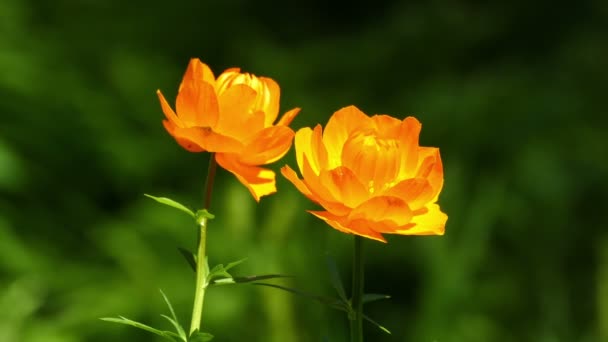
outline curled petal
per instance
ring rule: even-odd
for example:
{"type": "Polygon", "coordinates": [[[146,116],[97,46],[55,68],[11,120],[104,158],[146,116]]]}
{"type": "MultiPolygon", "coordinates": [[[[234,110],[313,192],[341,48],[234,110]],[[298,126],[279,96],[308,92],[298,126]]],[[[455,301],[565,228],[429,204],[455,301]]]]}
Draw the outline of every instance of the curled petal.
{"type": "Polygon", "coordinates": [[[266,91],[259,95],[263,96],[263,109],[266,114],[265,119],[265,127],[271,126],[278,116],[279,111],[280,93],[280,87],[273,79],[265,77],[260,77],[259,79],[264,85],[266,91]]]}
{"type": "Polygon", "coordinates": [[[379,138],[386,139],[388,138],[393,139],[399,135],[402,122],[401,120],[392,117],[388,115],[381,114],[379,115],[375,115],[371,117],[372,122],[374,123],[375,129],[379,138]]]}
{"type": "Polygon", "coordinates": [[[161,106],[161,108],[167,119],[173,126],[184,127],[184,125],[177,115],[175,113],[162,94],[160,90],[157,90],[157,95],[159,99],[161,106]]]}
{"type": "Polygon", "coordinates": [[[433,198],[432,202],[436,202],[439,194],[443,186],[444,179],[442,162],[438,148],[426,147],[420,147],[418,152],[419,156],[419,164],[417,173],[417,177],[425,177],[433,189],[433,198]]]}
{"type": "Polygon", "coordinates": [[[286,154],[291,146],[294,134],[294,133],[288,126],[271,126],[260,131],[249,140],[251,140],[241,153],[240,160],[243,163],[251,165],[263,165],[275,162],[286,154]]]}
{"type": "Polygon", "coordinates": [[[407,203],[412,210],[415,210],[424,206],[428,203],[432,202],[434,194],[435,196],[434,190],[427,179],[423,178],[410,178],[402,181],[386,191],[383,195],[388,196],[398,197],[407,203]]]}
{"type": "Polygon", "coordinates": [[[333,198],[336,198],[338,202],[344,203],[348,208],[354,208],[358,206],[368,198],[369,194],[367,188],[363,185],[352,171],[345,167],[341,166],[329,171],[325,170],[321,171],[319,178],[320,185],[326,189],[331,193],[333,198]]]}
{"type": "Polygon", "coordinates": [[[293,120],[301,110],[300,108],[294,108],[285,113],[280,119],[277,125],[281,125],[288,126],[293,120]]]}
{"type": "Polygon", "coordinates": [[[313,171],[317,174],[327,165],[327,151],[322,139],[322,130],[321,125],[317,125],[313,131],[308,127],[298,130],[295,137],[296,153],[296,157],[299,168],[303,173],[303,162],[305,156],[307,158],[313,171]]]}
{"type": "Polygon", "coordinates": [[[168,132],[174,137],[179,144],[187,150],[193,152],[200,152],[204,151],[217,152],[236,152],[242,150],[243,147],[241,143],[232,138],[215,133],[209,129],[199,127],[179,128],[166,119],[163,124],[168,132]]]}
{"type": "Polygon", "coordinates": [[[327,210],[337,215],[345,215],[352,210],[339,200],[333,192],[324,187],[319,178],[311,168],[306,155],[303,162],[304,166],[303,174],[304,182],[318,203],[327,210]]]}
{"type": "Polygon", "coordinates": [[[323,220],[331,226],[337,230],[345,233],[358,235],[375,240],[382,242],[386,242],[383,236],[378,232],[372,229],[371,229],[362,222],[356,222],[349,225],[345,217],[341,217],[325,211],[310,211],[308,212],[323,220]]]}
{"type": "Polygon", "coordinates": [[[411,222],[413,214],[406,202],[399,198],[386,196],[382,196],[380,197],[374,197],[363,203],[352,211],[348,217],[351,221],[358,220],[364,220],[370,223],[376,222],[381,223],[385,223],[385,221],[390,221],[389,226],[393,227],[403,226],[411,222]]]}
{"type": "Polygon", "coordinates": [[[317,200],[312,194],[308,187],[297,175],[294,170],[289,167],[286,165],[280,169],[283,176],[289,180],[299,191],[312,201],[317,202],[317,200]]]}
{"type": "Polygon", "coordinates": [[[255,166],[244,164],[238,161],[238,155],[235,154],[219,153],[215,155],[217,163],[222,167],[234,174],[241,183],[244,184],[258,203],[262,197],[276,192],[275,175],[273,171],[255,166]]]}
{"type": "Polygon", "coordinates": [[[441,211],[439,206],[436,204],[429,204],[424,211],[420,214],[415,215],[412,219],[413,227],[396,231],[395,233],[403,235],[443,235],[445,231],[445,225],[447,221],[447,215],[441,211]]]}
{"type": "Polygon", "coordinates": [[[164,120],[163,125],[169,134],[174,137],[178,144],[188,151],[193,152],[203,152],[206,150],[199,144],[200,137],[195,130],[191,129],[178,127],[176,124],[168,120],[164,120]]]}

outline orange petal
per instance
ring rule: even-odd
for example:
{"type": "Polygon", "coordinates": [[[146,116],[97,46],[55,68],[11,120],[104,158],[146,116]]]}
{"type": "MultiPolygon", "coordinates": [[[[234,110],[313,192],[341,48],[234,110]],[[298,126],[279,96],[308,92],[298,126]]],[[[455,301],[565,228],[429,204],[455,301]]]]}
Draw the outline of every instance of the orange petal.
{"type": "Polygon", "coordinates": [[[435,194],[433,188],[425,178],[410,178],[402,181],[386,191],[385,191],[383,195],[397,197],[402,199],[407,203],[411,210],[415,210],[420,208],[431,202],[435,194]]]}
{"type": "Polygon", "coordinates": [[[253,110],[252,105],[256,98],[256,92],[251,88],[244,84],[237,84],[228,88],[220,94],[219,98],[220,116],[217,125],[213,128],[222,134],[234,137],[241,140],[250,133],[250,127],[245,126],[243,123],[249,120],[251,116],[255,114],[253,110]]]}
{"type": "Polygon", "coordinates": [[[240,182],[244,184],[258,203],[262,197],[276,192],[275,175],[273,171],[255,166],[243,164],[238,161],[238,155],[234,154],[220,153],[216,153],[216,162],[222,167],[235,175],[240,182]]]}
{"type": "Polygon", "coordinates": [[[381,114],[379,115],[375,115],[371,117],[376,129],[376,131],[379,137],[385,139],[389,138],[396,139],[399,135],[402,121],[393,117],[387,115],[381,114]]]}
{"type": "Polygon", "coordinates": [[[406,202],[399,198],[386,196],[382,196],[378,197],[375,197],[363,203],[352,211],[348,217],[350,221],[359,220],[367,220],[374,229],[375,227],[374,223],[384,223],[384,221],[390,221],[389,226],[397,227],[398,226],[403,226],[409,223],[412,219],[413,214],[406,202]]]}
{"type": "Polygon", "coordinates": [[[299,191],[303,194],[308,198],[314,202],[318,202],[317,198],[313,196],[307,185],[300,179],[298,177],[294,170],[289,167],[286,165],[280,169],[283,176],[289,180],[297,189],[299,191]]]}
{"type": "Polygon", "coordinates": [[[443,186],[444,179],[442,162],[438,148],[428,147],[420,147],[418,151],[419,157],[419,164],[416,177],[422,177],[426,178],[433,189],[433,193],[431,202],[437,201],[440,192],[443,186]]]}
{"type": "Polygon", "coordinates": [[[184,123],[186,127],[214,127],[218,119],[219,110],[218,101],[214,88],[210,83],[192,81],[190,82],[183,82],[177,97],[176,104],[176,111],[180,118],[184,123]]]}
{"type": "Polygon", "coordinates": [[[420,122],[415,117],[407,117],[401,124],[399,135],[400,147],[400,168],[399,177],[400,179],[413,178],[418,160],[418,149],[419,145],[418,141],[421,128],[420,122]]]}
{"type": "Polygon", "coordinates": [[[369,193],[367,189],[350,169],[341,166],[329,171],[323,169],[319,175],[319,179],[321,186],[328,190],[337,201],[343,203],[350,208],[354,208],[358,206],[363,202],[369,198],[369,193]]]}
{"type": "Polygon", "coordinates": [[[160,90],[157,90],[157,95],[159,99],[161,106],[161,108],[167,119],[174,125],[179,127],[183,127],[184,125],[177,115],[175,113],[162,94],[160,90]]]}
{"type": "Polygon", "coordinates": [[[320,170],[326,167],[328,158],[327,151],[322,139],[322,130],[321,125],[317,125],[314,129],[314,131],[307,127],[298,130],[295,137],[296,155],[297,163],[302,173],[303,171],[303,159],[305,155],[308,160],[311,167],[317,175],[320,171],[320,170]]]}
{"type": "Polygon", "coordinates": [[[262,81],[265,86],[266,90],[263,94],[257,94],[264,97],[264,104],[265,102],[264,110],[266,115],[265,118],[265,127],[271,126],[278,116],[279,111],[280,93],[280,87],[273,79],[265,77],[259,77],[259,80],[262,81]]]}
{"type": "Polygon", "coordinates": [[[277,124],[277,125],[281,125],[288,126],[293,120],[301,110],[300,108],[293,108],[287,112],[282,116],[277,124]]]}
{"type": "Polygon", "coordinates": [[[339,231],[350,234],[358,235],[378,241],[382,242],[386,242],[386,241],[381,234],[368,227],[364,224],[356,223],[353,225],[347,225],[345,217],[340,217],[328,212],[324,211],[310,211],[308,212],[323,220],[332,227],[339,231]]]}
{"type": "Polygon", "coordinates": [[[170,135],[173,136],[180,146],[187,150],[191,152],[204,152],[205,150],[199,143],[199,137],[193,130],[181,128],[177,126],[172,122],[168,120],[163,120],[163,125],[170,135]]]}
{"type": "Polygon", "coordinates": [[[335,112],[329,120],[325,128],[323,136],[323,141],[328,151],[329,163],[329,168],[332,168],[341,165],[342,147],[349,136],[352,132],[363,127],[373,127],[372,120],[355,106],[348,106],[335,112]]]}
{"type": "Polygon", "coordinates": [[[336,198],[333,193],[323,186],[320,182],[319,176],[311,169],[310,164],[306,156],[305,155],[303,163],[303,171],[302,173],[304,181],[307,187],[311,192],[316,201],[327,210],[337,215],[345,215],[353,209],[347,207],[336,198]]]}
{"type": "Polygon", "coordinates": [[[209,67],[205,64],[201,62],[199,58],[192,58],[189,63],[188,67],[184,75],[182,82],[180,85],[179,91],[181,91],[182,87],[185,83],[198,83],[205,82],[215,86],[215,78],[213,73],[209,67]]]}
{"type": "Polygon", "coordinates": [[[260,131],[252,138],[241,154],[240,161],[243,163],[251,165],[263,165],[275,162],[286,154],[291,146],[294,135],[294,132],[289,127],[283,126],[271,126],[260,131]]]}
{"type": "Polygon", "coordinates": [[[412,228],[399,230],[395,233],[403,235],[443,235],[445,231],[445,225],[447,221],[447,215],[441,211],[439,206],[436,204],[430,204],[425,208],[427,209],[422,215],[415,215],[412,219],[412,223],[415,224],[412,228]]]}
{"type": "Polygon", "coordinates": [[[168,132],[177,140],[179,144],[187,150],[193,152],[209,151],[210,152],[237,152],[241,151],[243,147],[241,143],[230,137],[227,137],[216,133],[207,128],[194,127],[186,128],[181,128],[171,124],[168,120],[163,122],[168,132]]]}

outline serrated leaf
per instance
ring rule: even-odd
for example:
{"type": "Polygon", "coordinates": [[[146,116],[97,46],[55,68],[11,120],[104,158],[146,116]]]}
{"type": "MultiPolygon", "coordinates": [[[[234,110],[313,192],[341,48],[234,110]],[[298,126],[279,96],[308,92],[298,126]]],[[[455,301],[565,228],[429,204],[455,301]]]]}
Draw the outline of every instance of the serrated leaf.
{"type": "Polygon", "coordinates": [[[174,310],[168,298],[164,293],[162,290],[159,290],[165,301],[169,309],[171,314],[171,318],[164,315],[160,315],[162,316],[169,320],[174,326],[179,336],[183,341],[187,341],[187,336],[184,330],[179,322],[174,310]]]}
{"type": "Polygon", "coordinates": [[[193,253],[186,249],[181,247],[178,247],[179,252],[180,252],[190,266],[193,270],[195,273],[196,271],[196,255],[193,254],[193,253]]]}
{"type": "Polygon", "coordinates": [[[326,305],[337,310],[348,312],[349,310],[348,304],[338,299],[317,295],[312,294],[296,289],[278,285],[267,283],[259,283],[253,282],[252,285],[266,286],[276,288],[294,294],[311,299],[326,305]]]}
{"type": "Polygon", "coordinates": [[[104,321],[127,325],[150,332],[159,336],[164,337],[174,342],[176,342],[175,337],[179,338],[178,334],[168,331],[162,331],[151,327],[142,323],[137,322],[129,319],[122,316],[117,317],[119,318],[110,318],[112,317],[104,318],[99,318],[104,321]]]}
{"type": "Polygon", "coordinates": [[[330,281],[333,287],[342,301],[347,302],[348,301],[340,275],[334,259],[328,255],[326,259],[327,261],[327,265],[330,275],[330,281]]]}
{"type": "Polygon", "coordinates": [[[378,328],[384,332],[388,334],[391,334],[391,332],[387,329],[367,316],[368,315],[363,315],[363,318],[374,325],[378,328]]]}
{"type": "Polygon", "coordinates": [[[288,278],[293,277],[288,275],[274,274],[270,274],[266,275],[259,275],[239,277],[229,277],[225,278],[215,279],[209,285],[223,285],[243,283],[248,283],[256,281],[280,278],[288,278]]]}
{"type": "Polygon", "coordinates": [[[379,300],[390,299],[391,297],[390,295],[378,294],[364,294],[362,298],[362,303],[364,304],[379,300]]]}
{"type": "Polygon", "coordinates": [[[185,206],[180,203],[173,200],[169,198],[163,197],[156,197],[148,194],[144,194],[145,196],[154,200],[160,203],[174,208],[184,212],[191,216],[191,217],[196,218],[195,213],[191,210],[185,206]]]}
{"type": "Polygon", "coordinates": [[[211,341],[214,337],[213,335],[208,333],[195,331],[190,337],[188,340],[188,342],[204,342],[211,341]]]}

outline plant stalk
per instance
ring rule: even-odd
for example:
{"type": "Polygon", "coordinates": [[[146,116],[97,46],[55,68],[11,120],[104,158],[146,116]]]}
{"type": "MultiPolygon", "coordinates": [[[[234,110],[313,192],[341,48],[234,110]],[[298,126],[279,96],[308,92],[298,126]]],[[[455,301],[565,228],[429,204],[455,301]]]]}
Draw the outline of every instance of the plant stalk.
{"type": "MultiPolygon", "coordinates": [[[[200,331],[205,291],[208,284],[206,282],[209,271],[207,262],[206,251],[206,239],[208,218],[202,218],[199,223],[199,233],[197,254],[196,281],[195,293],[192,317],[190,331],[190,335],[196,331],[200,331]]],[[[207,175],[205,184],[203,209],[209,209],[214,180],[217,166],[215,159],[215,155],[212,153],[210,157],[207,175]]]]}
{"type": "Polygon", "coordinates": [[[362,325],[363,319],[363,302],[362,302],[364,291],[364,273],[363,250],[363,237],[355,234],[354,241],[353,264],[352,291],[352,307],[354,311],[354,317],[351,317],[350,323],[351,337],[351,342],[363,342],[363,329],[362,325]]]}

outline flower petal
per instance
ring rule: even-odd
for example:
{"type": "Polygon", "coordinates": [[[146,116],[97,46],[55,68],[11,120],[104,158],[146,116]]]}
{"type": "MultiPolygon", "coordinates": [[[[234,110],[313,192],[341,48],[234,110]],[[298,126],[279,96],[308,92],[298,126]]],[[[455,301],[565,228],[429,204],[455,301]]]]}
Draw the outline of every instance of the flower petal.
{"type": "Polygon", "coordinates": [[[396,139],[399,135],[402,121],[393,117],[382,114],[371,116],[371,118],[375,126],[375,129],[379,137],[383,139],[396,139]]]}
{"type": "Polygon", "coordinates": [[[419,156],[419,165],[416,177],[425,177],[433,189],[432,202],[436,202],[443,185],[444,179],[442,162],[438,148],[428,147],[420,147],[418,152],[419,156]]]}
{"type": "Polygon", "coordinates": [[[426,178],[411,178],[411,179],[407,179],[400,182],[391,188],[384,192],[384,196],[391,196],[400,198],[407,203],[411,210],[415,210],[420,208],[433,201],[433,197],[435,193],[433,188],[426,178]]]}
{"type": "Polygon", "coordinates": [[[217,123],[219,111],[218,101],[213,87],[210,83],[193,81],[191,82],[183,82],[176,100],[176,110],[179,117],[184,123],[186,127],[191,127],[195,126],[202,127],[212,127],[217,123]]]}
{"type": "Polygon", "coordinates": [[[259,80],[262,81],[266,89],[263,93],[264,99],[265,122],[265,127],[271,126],[278,116],[279,111],[280,93],[280,87],[273,79],[265,77],[259,77],[259,80]]]}
{"type": "Polygon", "coordinates": [[[400,166],[399,179],[413,178],[418,160],[419,136],[421,128],[420,122],[415,117],[408,117],[402,121],[399,133],[400,153],[400,166]]]}
{"type": "Polygon", "coordinates": [[[226,153],[217,153],[215,156],[218,164],[225,169],[234,174],[241,183],[244,184],[258,203],[262,197],[276,192],[275,175],[273,171],[271,170],[244,164],[238,161],[238,155],[226,153]]]}
{"type": "Polygon", "coordinates": [[[283,115],[277,123],[276,125],[281,125],[288,126],[293,120],[301,110],[300,108],[293,108],[287,112],[283,114],[283,115]]]}
{"type": "Polygon", "coordinates": [[[209,151],[210,152],[236,152],[241,151],[243,147],[241,143],[230,137],[224,136],[216,133],[207,128],[196,127],[182,128],[176,126],[169,121],[165,120],[163,123],[168,132],[174,137],[179,144],[187,150],[193,152],[209,151]]]}
{"type": "Polygon", "coordinates": [[[174,126],[183,127],[184,127],[184,125],[177,115],[175,113],[162,94],[160,90],[157,90],[157,95],[159,99],[161,106],[161,108],[166,117],[174,126]]]}
{"type": "Polygon", "coordinates": [[[327,166],[327,151],[322,139],[322,130],[321,125],[317,125],[313,130],[307,127],[298,130],[295,137],[296,153],[296,157],[298,165],[303,174],[303,159],[306,155],[311,167],[314,171],[318,175],[320,171],[327,166]]]}
{"type": "Polygon", "coordinates": [[[218,132],[241,140],[251,133],[251,127],[248,127],[243,123],[249,120],[252,115],[255,115],[252,105],[256,98],[256,92],[251,88],[244,84],[237,84],[228,88],[220,94],[219,99],[220,116],[216,126],[212,128],[218,132]]]}
{"type": "Polygon", "coordinates": [[[193,152],[204,152],[205,150],[199,143],[200,138],[194,130],[186,128],[181,128],[171,121],[167,120],[163,120],[163,125],[169,134],[174,137],[178,144],[188,151],[193,152]]]}
{"type": "Polygon", "coordinates": [[[342,148],[345,142],[352,132],[362,127],[373,127],[372,120],[355,106],[348,106],[336,111],[329,120],[326,126],[323,136],[323,141],[328,151],[329,163],[329,168],[334,168],[341,164],[342,152],[342,148]]]}
{"type": "Polygon", "coordinates": [[[339,231],[345,233],[358,235],[375,240],[382,242],[387,242],[382,235],[376,231],[359,222],[353,225],[346,224],[346,218],[337,216],[331,213],[324,211],[310,211],[308,212],[323,220],[332,227],[339,231]]]}
{"type": "Polygon", "coordinates": [[[308,198],[314,202],[318,202],[317,198],[313,196],[307,185],[298,177],[294,170],[287,165],[286,165],[281,168],[281,172],[283,176],[293,184],[297,189],[299,191],[303,194],[308,198]]]}
{"type": "Polygon", "coordinates": [[[317,202],[327,210],[337,215],[346,215],[352,210],[347,207],[334,196],[334,194],[324,187],[321,183],[319,177],[312,169],[307,157],[304,155],[303,166],[303,171],[302,173],[304,182],[313,195],[313,197],[317,199],[317,202]]]}
{"type": "Polygon", "coordinates": [[[192,58],[189,63],[188,67],[185,73],[181,84],[180,85],[179,91],[181,91],[182,87],[185,83],[201,83],[203,82],[208,83],[213,86],[215,86],[215,79],[214,75],[212,71],[206,64],[202,62],[197,58],[192,58]]]}
{"type": "Polygon", "coordinates": [[[275,162],[286,154],[291,146],[294,135],[293,130],[286,126],[271,126],[260,131],[250,139],[250,141],[241,153],[240,162],[251,165],[263,165],[275,162]]]}
{"type": "Polygon", "coordinates": [[[319,179],[321,186],[328,190],[337,201],[343,203],[350,208],[354,208],[358,206],[363,202],[368,199],[370,195],[366,188],[352,171],[344,166],[340,166],[332,170],[322,170],[319,176],[319,179]]]}
{"type": "MultiPolygon", "coordinates": [[[[412,220],[413,214],[406,202],[399,198],[387,196],[373,197],[356,208],[349,214],[348,219],[352,221],[357,220],[364,220],[368,221],[372,228],[377,228],[372,223],[385,223],[385,221],[390,221],[389,226],[395,227],[407,225],[412,220]]],[[[388,231],[380,231],[384,233],[388,231]]]]}
{"type": "Polygon", "coordinates": [[[415,215],[412,219],[412,223],[415,224],[412,228],[399,230],[394,233],[404,235],[443,235],[445,231],[445,225],[447,221],[447,215],[441,211],[439,206],[436,204],[429,204],[423,214],[415,215]]]}

